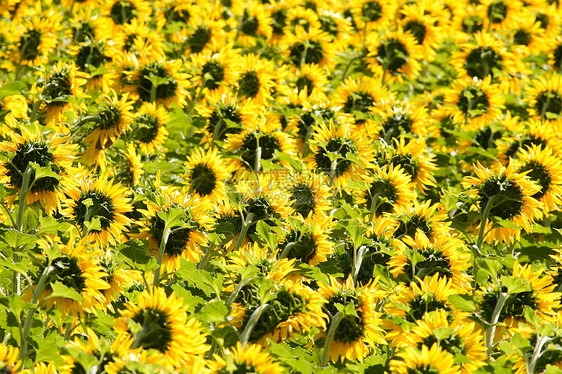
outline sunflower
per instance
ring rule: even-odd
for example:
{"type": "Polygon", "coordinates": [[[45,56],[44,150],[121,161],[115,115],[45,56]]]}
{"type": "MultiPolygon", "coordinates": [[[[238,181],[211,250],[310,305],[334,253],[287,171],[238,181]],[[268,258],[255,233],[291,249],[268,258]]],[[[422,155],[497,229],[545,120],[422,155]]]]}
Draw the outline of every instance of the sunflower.
{"type": "Polygon", "coordinates": [[[307,64],[316,64],[324,68],[330,69],[334,65],[335,46],[332,44],[330,35],[321,31],[314,31],[306,32],[301,28],[297,28],[294,35],[288,35],[283,41],[282,49],[287,60],[291,64],[299,68],[307,64]]]}
{"type": "Polygon", "coordinates": [[[438,26],[438,18],[437,18],[426,10],[426,6],[418,3],[417,4],[407,5],[403,6],[400,10],[401,20],[400,18],[399,24],[403,31],[413,35],[420,49],[420,54],[425,61],[431,60],[434,58],[435,50],[439,43],[442,36],[442,31],[438,26]]]}
{"type": "MultiPolygon", "coordinates": [[[[70,27],[71,44],[79,44],[103,39],[105,35],[104,31],[107,24],[103,18],[99,17],[95,17],[92,13],[94,13],[94,7],[81,6],[76,8],[73,12],[72,18],[69,19],[70,27]]],[[[74,5],[74,0],[72,0],[74,5]]]]}
{"type": "Polygon", "coordinates": [[[258,119],[251,127],[237,134],[230,134],[227,138],[225,148],[233,152],[238,158],[232,158],[228,166],[235,171],[234,179],[238,180],[248,178],[252,172],[259,173],[262,168],[262,160],[280,163],[276,158],[276,152],[281,152],[292,156],[296,152],[291,138],[284,132],[280,131],[278,126],[272,121],[262,119],[258,119]]]}
{"type": "Polygon", "coordinates": [[[198,149],[192,152],[186,163],[187,172],[185,184],[188,189],[190,194],[201,199],[207,198],[213,203],[226,198],[225,182],[230,176],[230,172],[222,159],[219,155],[216,149],[210,150],[205,153],[202,150],[198,149]]]}
{"type": "Polygon", "coordinates": [[[538,316],[547,323],[556,323],[557,312],[560,308],[560,292],[553,292],[557,285],[553,283],[553,278],[548,274],[544,274],[546,269],[541,269],[533,270],[530,264],[522,265],[516,260],[513,266],[511,279],[517,279],[522,284],[518,290],[522,288],[521,292],[505,294],[505,289],[500,289],[500,286],[489,287],[478,292],[480,300],[478,305],[480,314],[485,321],[490,321],[501,293],[506,299],[500,312],[499,321],[502,322],[503,326],[509,328],[517,327],[519,323],[524,321],[524,317],[525,307],[531,307],[538,316]]]}
{"type": "Polygon", "coordinates": [[[497,162],[494,171],[488,169],[479,164],[473,166],[477,177],[467,176],[462,183],[469,193],[477,197],[476,203],[472,206],[472,210],[483,211],[490,204],[488,220],[479,224],[486,224],[486,232],[490,232],[487,241],[512,243],[511,242],[520,238],[520,229],[508,227],[493,227],[493,219],[507,220],[529,232],[534,221],[541,213],[542,205],[533,196],[540,191],[540,186],[529,180],[524,173],[517,172],[515,162],[511,161],[506,167],[497,162]]]}
{"type": "Polygon", "coordinates": [[[103,308],[105,300],[103,291],[109,288],[109,284],[104,279],[107,275],[99,264],[98,259],[99,252],[91,249],[88,239],[78,239],[72,231],[68,242],[63,244],[57,241],[50,241],[42,240],[38,242],[39,248],[59,248],[60,256],[55,258],[51,261],[44,260],[39,275],[48,270],[48,280],[39,297],[40,303],[49,310],[55,307],[62,313],[63,317],[71,315],[83,319],[85,312],[92,313],[98,308],[103,308]],[[70,298],[62,296],[50,297],[53,291],[52,285],[59,283],[79,294],[80,298],[70,298]]]}
{"type": "Polygon", "coordinates": [[[357,203],[370,211],[373,218],[376,217],[381,217],[387,213],[396,214],[399,210],[407,208],[415,200],[416,195],[412,185],[410,177],[405,173],[399,165],[389,165],[382,168],[375,168],[373,174],[366,177],[367,187],[368,188],[354,191],[357,197],[357,203]]]}
{"type": "Polygon", "coordinates": [[[157,203],[147,202],[147,210],[141,210],[145,216],[143,223],[144,229],[136,237],[149,240],[149,248],[154,256],[158,257],[159,248],[165,243],[162,265],[169,274],[178,269],[182,258],[196,263],[201,253],[201,248],[207,244],[207,238],[206,231],[212,226],[212,221],[208,214],[212,207],[208,200],[202,200],[190,199],[185,191],[172,191],[165,191],[164,200],[157,203]],[[181,220],[182,224],[171,227],[167,242],[163,243],[164,231],[166,222],[161,217],[162,213],[169,212],[174,209],[183,211],[181,220]]]}
{"type": "Polygon", "coordinates": [[[460,6],[456,8],[454,14],[451,26],[451,30],[458,30],[458,37],[464,39],[468,36],[483,32],[486,16],[486,8],[481,4],[470,4],[470,3],[465,6],[460,6]]]}
{"type": "Polygon", "coordinates": [[[42,66],[48,63],[50,53],[57,46],[57,39],[56,34],[60,28],[61,15],[52,11],[42,12],[30,8],[21,15],[17,17],[12,24],[12,28],[6,37],[12,43],[9,58],[15,67],[19,65],[38,66],[42,66]]]}
{"type": "Polygon", "coordinates": [[[373,155],[372,151],[366,140],[361,137],[361,133],[353,131],[351,127],[344,124],[337,127],[331,119],[329,124],[323,123],[317,127],[316,132],[311,142],[311,148],[312,154],[309,158],[309,166],[317,172],[323,173],[330,178],[330,183],[337,188],[341,188],[345,186],[348,180],[354,180],[360,177],[360,170],[371,166],[373,155]]]}
{"type": "Polygon", "coordinates": [[[28,105],[26,97],[22,95],[11,95],[5,97],[0,100],[0,137],[4,138],[8,137],[10,132],[17,128],[20,121],[29,119],[27,112],[28,112],[28,105]]]}
{"type": "Polygon", "coordinates": [[[189,2],[185,2],[181,0],[164,0],[160,1],[157,19],[162,21],[167,24],[172,25],[177,23],[183,26],[188,26],[195,27],[202,16],[203,9],[196,4],[189,2]]]}
{"type": "Polygon", "coordinates": [[[493,35],[488,33],[477,33],[473,40],[459,44],[460,50],[451,55],[450,63],[456,70],[460,72],[459,78],[468,80],[468,78],[480,80],[490,77],[491,79],[488,84],[492,82],[504,81],[512,75],[520,71],[521,67],[516,64],[516,60],[512,53],[504,47],[504,43],[493,35]]]}
{"type": "Polygon", "coordinates": [[[325,217],[328,209],[331,207],[331,197],[326,179],[322,175],[304,172],[294,172],[288,175],[287,180],[283,180],[282,188],[287,197],[287,202],[290,207],[305,220],[311,220],[318,221],[325,217]]]}
{"type": "Polygon", "coordinates": [[[436,241],[440,238],[448,234],[450,230],[447,213],[444,206],[440,203],[431,204],[430,199],[420,203],[414,200],[413,204],[402,209],[397,209],[397,214],[390,217],[389,225],[395,228],[393,232],[394,237],[401,240],[408,237],[414,238],[416,233],[420,231],[432,242],[436,241]]]}
{"type": "Polygon", "coordinates": [[[340,107],[344,113],[354,114],[355,112],[368,113],[375,111],[379,108],[389,104],[392,97],[387,88],[383,83],[381,77],[376,76],[374,77],[348,78],[339,86],[334,94],[332,105],[336,107],[340,107]]]}
{"type": "Polygon", "coordinates": [[[207,94],[224,87],[231,87],[237,80],[240,68],[241,58],[233,49],[233,45],[228,45],[219,49],[207,51],[192,56],[192,60],[193,66],[201,73],[195,75],[194,85],[198,87],[203,86],[207,94]]]}
{"type": "Polygon", "coordinates": [[[134,20],[139,20],[148,19],[152,13],[152,9],[148,1],[140,0],[106,0],[101,9],[102,13],[111,23],[114,27],[114,31],[118,31],[122,26],[129,24],[134,20]]]}
{"type": "Polygon", "coordinates": [[[549,59],[548,62],[551,69],[557,72],[562,71],[562,37],[556,37],[550,44],[546,46],[549,59]]]}
{"type": "Polygon", "coordinates": [[[417,39],[410,33],[405,31],[399,27],[392,31],[388,30],[381,36],[374,34],[367,42],[368,56],[367,54],[366,61],[370,70],[377,75],[382,75],[385,81],[396,81],[401,82],[404,76],[408,78],[414,78],[420,70],[421,66],[419,62],[423,57],[417,47],[417,39]]]}
{"type": "Polygon", "coordinates": [[[224,141],[229,134],[239,134],[244,128],[248,128],[253,124],[258,113],[258,107],[251,100],[238,98],[238,97],[229,92],[224,93],[217,90],[208,95],[205,105],[199,105],[195,108],[199,115],[205,119],[205,134],[203,140],[205,142],[213,143],[217,140],[224,141]]]}
{"type": "MultiPolygon", "coordinates": [[[[274,286],[275,299],[268,303],[271,307],[263,310],[260,318],[250,335],[250,342],[256,342],[263,345],[269,339],[276,343],[294,337],[296,333],[305,333],[314,328],[325,328],[325,315],[321,308],[325,301],[319,292],[313,290],[299,282],[294,282],[286,279],[274,286]]],[[[245,293],[241,301],[246,311],[243,324],[247,324],[250,316],[260,305],[259,296],[245,293]]]]}
{"type": "Polygon", "coordinates": [[[341,283],[330,277],[330,284],[319,283],[320,293],[327,301],[323,308],[327,315],[327,325],[331,326],[338,311],[338,305],[344,307],[351,304],[355,307],[356,315],[346,315],[339,321],[329,347],[329,358],[334,363],[341,360],[342,364],[346,359],[363,361],[375,344],[386,344],[381,327],[381,314],[375,311],[376,304],[381,304],[384,299],[384,292],[377,288],[376,283],[372,282],[360,287],[355,286],[352,278],[348,277],[346,281],[341,283]]]}
{"type": "Polygon", "coordinates": [[[540,24],[535,18],[529,14],[522,14],[520,20],[518,21],[517,26],[512,32],[511,39],[515,55],[521,59],[533,55],[537,55],[546,51],[549,47],[545,40],[540,24]]]}
{"type": "Polygon", "coordinates": [[[328,88],[328,76],[326,70],[315,64],[304,64],[301,68],[297,69],[289,83],[289,87],[295,88],[300,92],[305,90],[309,96],[313,96],[315,91],[325,93],[328,88]]]}
{"type": "Polygon", "coordinates": [[[248,2],[247,6],[244,9],[243,13],[239,19],[238,26],[236,29],[237,34],[236,39],[241,46],[251,46],[255,44],[257,38],[269,39],[272,33],[271,19],[269,13],[263,4],[256,2],[248,2]]]}
{"type": "Polygon", "coordinates": [[[466,270],[470,267],[469,262],[470,257],[468,249],[462,240],[454,237],[441,236],[431,242],[426,234],[422,230],[417,230],[414,237],[406,236],[400,239],[407,246],[395,252],[389,262],[390,272],[395,278],[399,278],[401,274],[406,278],[407,282],[413,281],[415,277],[431,276],[435,274],[452,280],[452,286],[456,289],[458,293],[465,293],[467,289],[470,289],[470,277],[466,274],[466,270]],[[415,259],[415,263],[411,260],[415,259]]]}
{"type": "Polygon", "coordinates": [[[562,166],[558,155],[554,155],[550,148],[544,148],[540,146],[532,145],[524,149],[518,151],[517,157],[520,162],[517,168],[519,173],[523,173],[529,171],[526,175],[529,179],[539,185],[542,188],[536,193],[532,197],[542,202],[544,215],[555,209],[560,205],[562,194],[562,166]]]}
{"type": "Polygon", "coordinates": [[[526,90],[526,94],[527,96],[525,100],[528,103],[529,107],[528,111],[531,116],[542,121],[554,122],[556,124],[561,122],[562,110],[562,78],[557,74],[552,74],[548,76],[540,76],[532,81],[531,81],[526,90]]]}
{"type": "Polygon", "coordinates": [[[485,355],[485,348],[481,332],[473,321],[455,318],[451,322],[444,311],[439,310],[424,320],[418,320],[408,334],[409,345],[416,346],[422,350],[422,346],[431,347],[435,345],[440,347],[446,355],[454,358],[458,355],[463,355],[468,361],[459,363],[463,373],[467,374],[472,373],[480,367],[484,365],[485,355]],[[438,331],[447,331],[446,335],[440,335],[438,331]]]}
{"type": "Polygon", "coordinates": [[[130,93],[137,97],[143,102],[152,102],[160,105],[169,106],[174,103],[182,107],[186,105],[186,95],[185,88],[187,85],[187,74],[180,72],[182,64],[180,59],[172,61],[149,61],[138,66],[132,71],[125,71],[129,84],[124,87],[125,91],[130,93]]]}
{"type": "Polygon", "coordinates": [[[170,38],[172,42],[182,46],[182,47],[187,49],[183,52],[187,55],[197,53],[202,53],[211,50],[217,46],[226,45],[228,35],[225,31],[226,23],[222,20],[198,18],[198,23],[195,27],[181,29],[179,33],[180,37],[184,33],[189,33],[182,38],[177,37],[176,33],[170,34],[170,38]]]}
{"type": "Polygon", "coordinates": [[[32,374],[56,374],[58,373],[54,363],[50,362],[47,364],[43,362],[37,362],[32,370],[32,374]]]}
{"type": "Polygon", "coordinates": [[[401,137],[398,139],[393,139],[395,143],[395,148],[389,147],[383,150],[382,158],[378,160],[379,166],[391,165],[395,167],[400,167],[403,172],[407,174],[420,192],[424,191],[430,186],[435,185],[435,180],[431,172],[437,168],[433,162],[436,156],[426,154],[425,142],[412,139],[406,144],[405,138],[401,137]]]}
{"type": "Polygon", "coordinates": [[[457,137],[453,132],[463,129],[464,123],[455,122],[452,108],[440,106],[438,110],[433,110],[429,117],[432,118],[428,121],[427,130],[430,135],[428,141],[432,147],[438,151],[447,152],[452,152],[455,148],[462,140],[457,137]]]}
{"type": "Polygon", "coordinates": [[[111,84],[110,76],[111,76],[108,64],[120,53],[112,43],[104,39],[97,40],[89,39],[82,43],[69,47],[69,56],[74,59],[76,67],[82,72],[88,75],[87,91],[94,91],[98,89],[105,93],[109,92],[111,84]]]}
{"type": "Polygon", "coordinates": [[[142,18],[133,18],[129,24],[123,24],[116,37],[118,48],[123,53],[130,53],[137,56],[149,59],[164,59],[164,40],[161,35],[161,31],[158,25],[154,31],[142,18]]]}
{"type": "Polygon", "coordinates": [[[421,349],[414,347],[409,347],[398,353],[396,358],[390,361],[390,373],[395,374],[424,373],[455,374],[461,373],[461,369],[454,362],[454,357],[441,348],[436,343],[429,348],[425,345],[421,345],[421,349]]]}
{"type": "MultiPolygon", "coordinates": [[[[26,171],[34,162],[39,167],[48,169],[48,171],[57,176],[47,176],[35,179],[35,172],[32,168],[29,180],[26,203],[31,204],[38,200],[49,215],[60,209],[61,205],[60,201],[63,197],[64,189],[73,186],[73,175],[75,171],[72,165],[77,146],[69,142],[69,137],[60,137],[55,135],[45,138],[38,129],[33,132],[25,127],[20,127],[21,136],[14,132],[10,132],[11,142],[0,143],[1,149],[9,154],[8,161],[0,164],[0,182],[21,191],[26,171]]],[[[13,203],[17,196],[13,195],[5,199],[9,204],[13,203]]]]}
{"type": "Polygon", "coordinates": [[[332,244],[329,240],[329,234],[331,234],[333,223],[330,217],[321,221],[310,223],[306,223],[298,221],[289,221],[278,244],[278,248],[281,256],[291,259],[296,259],[297,263],[304,263],[311,266],[315,266],[327,260],[327,255],[331,254],[333,250],[332,244]]]}
{"type": "Polygon", "coordinates": [[[318,15],[318,19],[320,23],[320,29],[329,36],[336,50],[345,50],[351,41],[352,30],[350,22],[342,14],[331,9],[322,9],[318,15]]]}
{"type": "Polygon", "coordinates": [[[117,260],[116,256],[110,253],[105,253],[100,256],[99,263],[106,275],[103,279],[109,286],[108,288],[103,290],[103,294],[105,299],[105,305],[111,310],[113,310],[112,302],[116,299],[122,296],[122,291],[132,286],[141,282],[142,277],[140,272],[136,270],[125,269],[123,262],[117,260]]]}
{"type": "Polygon", "coordinates": [[[423,139],[427,133],[427,126],[428,116],[426,106],[416,106],[399,103],[389,103],[383,111],[381,109],[382,119],[381,123],[377,126],[375,131],[373,131],[372,126],[368,126],[367,129],[371,137],[384,139],[388,144],[393,139],[403,136],[411,136],[423,139]],[[373,132],[378,135],[372,134],[373,132]]]}
{"type": "Polygon", "coordinates": [[[214,354],[214,361],[206,362],[213,373],[231,373],[231,374],[243,372],[250,372],[268,374],[281,374],[285,372],[282,366],[274,360],[268,352],[264,351],[262,346],[257,344],[251,344],[244,347],[238,342],[234,348],[230,348],[226,350],[224,358],[218,355],[214,354]]]}
{"type": "Polygon", "coordinates": [[[534,145],[552,150],[554,154],[559,155],[558,151],[560,142],[556,133],[553,132],[549,123],[531,119],[524,124],[519,124],[512,129],[513,135],[509,137],[502,138],[502,142],[498,142],[497,146],[499,153],[499,159],[505,164],[509,163],[509,158],[517,158],[518,152],[534,145]]]}
{"type": "Polygon", "coordinates": [[[94,118],[96,123],[94,129],[85,137],[84,142],[89,145],[86,153],[83,158],[90,162],[100,160],[99,153],[104,150],[112,146],[120,137],[125,131],[129,129],[133,116],[131,112],[133,109],[133,101],[129,100],[129,96],[126,94],[119,99],[115,93],[111,95],[104,95],[101,99],[103,109],[98,112],[94,118]]]}
{"type": "Polygon", "coordinates": [[[121,242],[123,230],[132,222],[125,214],[133,209],[125,199],[126,189],[103,176],[94,179],[89,178],[85,173],[77,180],[78,186],[66,190],[67,197],[64,201],[65,206],[61,213],[73,220],[83,235],[97,246],[102,247],[121,242]]]}
{"type": "Polygon", "coordinates": [[[445,97],[445,104],[449,106],[453,112],[453,120],[458,123],[473,124],[476,126],[485,125],[496,119],[500,116],[503,105],[503,98],[500,96],[501,90],[499,85],[491,83],[491,77],[487,76],[482,80],[477,80],[469,79],[456,81],[451,89],[446,92],[445,97]]]}
{"type": "Polygon", "coordinates": [[[257,105],[263,105],[266,101],[272,99],[271,95],[272,91],[275,86],[276,72],[272,61],[266,60],[261,58],[257,55],[253,54],[249,54],[242,57],[240,65],[239,77],[235,89],[239,97],[249,99],[257,105]]]}
{"type": "Polygon", "coordinates": [[[138,143],[139,146],[142,152],[146,154],[155,152],[162,149],[165,142],[168,136],[168,132],[166,125],[169,121],[169,116],[167,111],[165,108],[154,103],[145,102],[139,108],[131,122],[130,126],[132,135],[138,143]]]}
{"type": "Polygon", "coordinates": [[[387,320],[384,321],[384,326],[386,330],[390,330],[385,338],[395,346],[402,344],[407,341],[407,336],[403,327],[403,322],[407,322],[413,325],[420,320],[426,320],[433,314],[438,311],[443,311],[448,315],[462,317],[462,313],[455,310],[449,300],[449,296],[458,293],[458,290],[452,286],[452,280],[436,274],[431,277],[426,277],[422,280],[418,278],[407,286],[400,286],[397,293],[392,296],[386,307],[387,320]]]}
{"type": "Polygon", "coordinates": [[[357,30],[364,30],[369,29],[369,31],[374,30],[380,30],[391,21],[394,10],[392,2],[381,0],[353,0],[350,5],[353,18],[355,21],[357,30]]]}
{"type": "Polygon", "coordinates": [[[129,302],[124,310],[120,311],[121,317],[116,320],[115,331],[132,345],[133,355],[140,354],[140,360],[147,359],[149,363],[156,359],[163,359],[168,370],[183,368],[189,368],[206,353],[209,347],[205,344],[206,338],[203,332],[201,323],[192,318],[187,318],[186,308],[181,300],[173,293],[168,297],[161,287],[153,291],[145,291],[138,296],[135,302],[129,302]],[[141,353],[147,354],[144,358],[141,353]]]}
{"type": "Polygon", "coordinates": [[[488,28],[495,30],[510,30],[518,21],[522,6],[521,2],[517,1],[495,0],[483,0],[482,2],[486,9],[487,18],[486,19],[488,28]]]}
{"type": "Polygon", "coordinates": [[[350,238],[346,238],[345,245],[343,253],[336,253],[333,257],[337,258],[338,262],[338,267],[343,274],[343,278],[347,278],[355,271],[357,275],[356,284],[362,286],[375,281],[375,270],[382,268],[386,269],[392,253],[396,250],[396,247],[405,247],[402,242],[393,238],[387,224],[389,223],[385,218],[381,218],[376,221],[361,223],[361,229],[365,229],[363,236],[368,240],[362,245],[364,254],[359,268],[356,268],[357,264],[357,255],[361,247],[357,248],[350,238]]]}
{"type": "Polygon", "coordinates": [[[314,33],[320,32],[321,28],[321,24],[319,21],[317,13],[314,10],[305,8],[301,6],[296,6],[288,9],[286,17],[286,27],[285,34],[290,35],[294,35],[299,32],[304,33],[314,33]]]}
{"type": "Polygon", "coordinates": [[[19,348],[3,344],[0,344],[0,365],[4,373],[14,373],[18,372],[22,363],[18,358],[19,354],[19,348]]]}
{"type": "Polygon", "coordinates": [[[141,155],[137,153],[135,147],[132,143],[128,143],[126,147],[126,151],[121,150],[120,153],[122,156],[120,161],[112,172],[113,178],[118,182],[132,187],[139,185],[141,175],[144,174],[143,165],[141,161],[141,155]]]}
{"type": "Polygon", "coordinates": [[[41,90],[40,97],[42,101],[41,106],[41,110],[46,111],[46,118],[45,120],[47,124],[60,122],[62,118],[62,114],[69,110],[76,114],[77,105],[67,100],[72,98],[75,99],[86,97],[81,88],[87,81],[87,74],[79,71],[73,63],[59,62],[55,64],[43,83],[41,90]]]}
{"type": "Polygon", "coordinates": [[[560,13],[555,4],[551,1],[547,1],[547,4],[539,1],[539,2],[532,4],[529,10],[532,17],[534,17],[539,24],[540,29],[544,37],[545,42],[549,42],[553,40],[557,35],[557,31],[560,26],[560,13]]]}

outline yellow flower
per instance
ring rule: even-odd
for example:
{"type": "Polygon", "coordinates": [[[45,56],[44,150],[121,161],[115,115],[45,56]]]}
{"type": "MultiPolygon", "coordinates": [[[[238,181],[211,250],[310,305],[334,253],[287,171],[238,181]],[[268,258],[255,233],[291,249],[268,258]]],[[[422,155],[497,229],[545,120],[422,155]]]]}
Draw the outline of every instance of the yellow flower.
{"type": "Polygon", "coordinates": [[[529,105],[529,114],[538,120],[550,122],[556,124],[562,123],[562,77],[556,74],[553,74],[548,76],[540,76],[530,82],[526,90],[526,94],[527,96],[525,100],[529,105]]]}
{"type": "Polygon", "coordinates": [[[185,177],[186,179],[185,183],[190,194],[202,199],[208,199],[214,203],[226,198],[225,182],[230,176],[230,172],[222,159],[216,149],[209,150],[205,153],[199,149],[195,149],[188,158],[186,165],[188,171],[185,177]]]}
{"type": "Polygon", "coordinates": [[[3,371],[7,373],[16,373],[20,368],[22,362],[18,360],[19,348],[10,346],[4,344],[0,344],[0,365],[3,371]]]}
{"type": "Polygon", "coordinates": [[[413,372],[428,373],[451,374],[460,374],[461,370],[458,365],[455,365],[453,356],[445,353],[446,352],[435,343],[428,349],[427,345],[422,345],[421,349],[414,347],[409,347],[398,353],[397,358],[390,361],[390,373],[395,374],[408,374],[413,372]]]}
{"type": "MultiPolygon", "coordinates": [[[[71,188],[74,183],[73,176],[75,170],[72,165],[77,145],[68,143],[69,137],[60,137],[53,135],[46,139],[37,128],[34,133],[26,127],[21,127],[21,136],[14,132],[9,134],[13,141],[0,143],[0,148],[12,155],[9,162],[0,164],[0,182],[21,191],[24,180],[24,173],[31,163],[35,163],[40,167],[45,168],[59,177],[48,176],[35,179],[35,173],[33,170],[29,181],[30,189],[26,195],[27,205],[39,201],[49,215],[60,209],[64,188],[71,188]]],[[[13,195],[5,199],[9,204],[13,203],[17,196],[13,195]]]]}
{"type": "Polygon", "coordinates": [[[115,330],[122,338],[125,344],[130,344],[133,356],[138,355],[141,362],[156,363],[162,362],[169,370],[176,370],[180,368],[189,369],[206,353],[209,347],[205,344],[206,338],[202,330],[201,323],[192,318],[188,319],[186,309],[181,300],[176,297],[173,292],[169,297],[161,287],[153,291],[145,291],[137,296],[136,302],[128,302],[125,310],[120,311],[121,317],[116,320],[115,330]]]}
{"type": "Polygon", "coordinates": [[[64,201],[65,207],[61,213],[66,216],[71,218],[79,228],[81,233],[87,233],[86,238],[98,247],[102,247],[121,242],[123,233],[131,221],[125,214],[133,209],[125,200],[126,189],[103,176],[96,178],[89,178],[84,172],[78,180],[78,186],[65,190],[68,197],[64,201]]]}
{"type": "Polygon", "coordinates": [[[114,27],[114,31],[118,31],[120,27],[130,23],[134,20],[139,19],[143,20],[149,18],[152,12],[151,7],[148,1],[140,0],[106,0],[102,8],[102,13],[111,23],[114,27]]]}
{"type": "Polygon", "coordinates": [[[169,116],[167,111],[165,108],[154,103],[146,102],[139,108],[131,122],[130,126],[132,135],[138,142],[138,144],[142,152],[148,154],[161,150],[169,134],[166,125],[169,121],[169,116]]]}
{"type": "Polygon", "coordinates": [[[244,349],[239,341],[234,348],[230,348],[226,350],[224,358],[218,355],[214,354],[214,361],[207,362],[213,373],[226,373],[251,372],[263,374],[281,374],[285,372],[282,366],[273,359],[268,352],[266,352],[262,346],[257,344],[248,344],[244,349]]]}
{"type": "Polygon", "coordinates": [[[541,190],[539,186],[529,180],[524,173],[516,172],[516,162],[511,162],[505,167],[498,163],[495,167],[495,171],[490,170],[479,164],[473,166],[476,177],[469,176],[464,178],[463,185],[471,190],[467,191],[478,198],[476,205],[471,208],[477,211],[483,211],[488,204],[492,203],[487,222],[481,224],[486,224],[487,241],[510,243],[519,239],[521,229],[506,227],[493,227],[493,218],[508,220],[512,223],[521,227],[527,232],[531,232],[531,225],[540,214],[543,206],[532,196],[541,190]]]}

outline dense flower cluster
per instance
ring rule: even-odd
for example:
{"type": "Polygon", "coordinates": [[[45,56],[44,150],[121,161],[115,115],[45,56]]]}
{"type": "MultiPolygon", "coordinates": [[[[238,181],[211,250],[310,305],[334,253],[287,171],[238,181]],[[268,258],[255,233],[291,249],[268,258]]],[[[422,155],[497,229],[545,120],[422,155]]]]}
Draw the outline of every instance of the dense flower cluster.
{"type": "Polygon", "coordinates": [[[0,372],[53,373],[447,373],[557,373],[562,367],[562,18],[562,3],[549,0],[283,0],[3,0],[0,4],[0,306],[0,372]]]}

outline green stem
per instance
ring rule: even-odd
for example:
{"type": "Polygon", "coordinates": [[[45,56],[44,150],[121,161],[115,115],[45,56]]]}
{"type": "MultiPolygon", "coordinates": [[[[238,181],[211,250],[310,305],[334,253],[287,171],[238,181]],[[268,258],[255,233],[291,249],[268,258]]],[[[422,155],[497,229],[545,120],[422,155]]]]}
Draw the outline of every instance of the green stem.
{"type": "Polygon", "coordinates": [[[499,320],[501,313],[506,301],[509,297],[509,293],[500,292],[497,302],[492,315],[491,324],[490,328],[486,332],[486,338],[487,356],[489,360],[492,352],[493,345],[493,341],[496,329],[496,326],[499,320]]]}
{"type": "Polygon", "coordinates": [[[542,347],[550,340],[552,339],[547,336],[541,336],[537,333],[537,339],[531,360],[530,361],[527,365],[527,373],[533,373],[535,372],[535,368],[537,361],[540,357],[542,352],[542,347]]]}
{"type": "MultiPolygon", "coordinates": [[[[28,164],[24,173],[22,183],[18,208],[18,212],[15,224],[15,228],[21,233],[23,233],[23,228],[24,214],[27,207],[27,195],[29,191],[30,182],[33,171],[33,167],[29,164],[28,164]]],[[[14,270],[13,275],[12,282],[12,291],[14,295],[21,296],[21,274],[14,270]]],[[[18,263],[22,260],[18,254],[18,248],[14,248],[13,257],[13,263],[18,263]]]]}
{"type": "Polygon", "coordinates": [[[69,341],[71,334],[73,330],[72,325],[72,321],[65,323],[65,328],[64,341],[69,341]]]}
{"type": "Polygon", "coordinates": [[[213,243],[207,247],[207,251],[205,253],[198,266],[199,271],[200,270],[204,270],[210,261],[210,260],[216,252],[214,249],[215,249],[216,245],[213,243]]]}
{"type": "Polygon", "coordinates": [[[233,252],[235,252],[240,248],[250,226],[253,222],[253,218],[255,217],[255,214],[250,212],[246,217],[244,221],[243,226],[240,233],[238,238],[234,249],[233,252]]]}
{"type": "Polygon", "coordinates": [[[232,293],[227,301],[227,307],[231,307],[230,306],[236,299],[236,298],[243,287],[250,282],[258,278],[259,277],[251,277],[239,283],[232,293]]]}
{"type": "Polygon", "coordinates": [[[37,116],[40,106],[43,101],[44,100],[40,99],[36,101],[35,102],[33,106],[32,113],[30,117],[30,123],[33,123],[35,120],[37,116]]]}
{"type": "Polygon", "coordinates": [[[46,285],[48,278],[50,274],[53,269],[50,261],[43,271],[40,278],[36,288],[33,293],[32,302],[33,306],[29,309],[24,325],[21,337],[21,346],[20,350],[19,359],[23,362],[22,367],[22,371],[25,364],[25,358],[27,353],[28,337],[31,327],[33,316],[41,293],[46,285]]]}
{"type": "Polygon", "coordinates": [[[473,262],[473,266],[472,273],[474,278],[473,281],[473,285],[474,291],[476,288],[476,279],[478,270],[478,266],[477,259],[480,257],[483,241],[487,233],[485,233],[486,223],[488,219],[491,210],[494,206],[494,204],[498,197],[498,195],[494,195],[490,197],[481,215],[479,231],[477,240],[476,245],[472,245],[473,262]]]}
{"type": "Polygon", "coordinates": [[[279,257],[279,259],[285,258],[289,254],[291,249],[296,245],[296,242],[291,242],[286,245],[281,254],[279,257]]]}
{"type": "Polygon", "coordinates": [[[165,229],[160,243],[157,261],[157,267],[154,273],[153,289],[155,289],[159,287],[161,267],[164,253],[171,230],[169,227],[165,227],[165,229]]]}
{"type": "Polygon", "coordinates": [[[274,307],[266,303],[257,308],[251,315],[242,334],[241,339],[241,344],[243,349],[246,346],[250,338],[252,332],[259,319],[264,312],[274,307]]]}
{"type": "Polygon", "coordinates": [[[354,282],[357,280],[357,277],[361,267],[362,262],[364,258],[366,250],[366,246],[361,246],[356,250],[354,250],[354,254],[353,271],[352,278],[354,282]]]}
{"type": "Polygon", "coordinates": [[[335,316],[334,316],[332,320],[328,331],[326,340],[323,348],[323,352],[321,358],[320,367],[325,367],[327,363],[328,355],[330,348],[330,346],[336,331],[343,317],[342,313],[339,310],[335,316]]]}

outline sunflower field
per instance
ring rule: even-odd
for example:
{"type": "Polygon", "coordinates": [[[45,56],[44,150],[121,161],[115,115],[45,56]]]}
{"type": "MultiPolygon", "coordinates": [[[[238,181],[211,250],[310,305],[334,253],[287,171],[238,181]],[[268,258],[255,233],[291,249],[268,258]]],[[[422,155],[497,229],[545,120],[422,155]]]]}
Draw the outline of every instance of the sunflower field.
{"type": "Polygon", "coordinates": [[[0,0],[0,373],[74,374],[161,373],[359,373],[442,374],[465,373],[562,373],[562,54],[562,2],[554,0],[0,0]]]}

